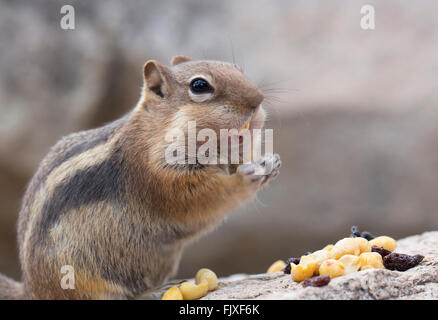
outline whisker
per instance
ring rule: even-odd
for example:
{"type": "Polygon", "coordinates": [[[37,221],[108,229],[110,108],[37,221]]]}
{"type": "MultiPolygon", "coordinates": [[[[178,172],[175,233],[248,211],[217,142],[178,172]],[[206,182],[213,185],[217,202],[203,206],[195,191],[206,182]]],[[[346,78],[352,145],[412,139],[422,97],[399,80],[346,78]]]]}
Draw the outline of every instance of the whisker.
{"type": "MultiPolygon", "coordinates": [[[[273,104],[272,101],[266,100],[263,103],[263,105],[267,107],[267,111],[274,110],[276,116],[272,118],[275,119],[274,122],[278,123],[279,128],[281,129],[282,125],[281,119],[282,119],[281,115],[276,105],[278,105],[278,103],[273,104]]],[[[266,121],[269,121],[271,118],[268,112],[267,114],[266,121]]]]}
{"type": "Polygon", "coordinates": [[[276,86],[280,83],[287,83],[291,81],[292,80],[288,78],[284,78],[276,81],[268,82],[267,83],[265,79],[262,79],[258,86],[260,88],[267,87],[271,87],[276,86]],[[264,82],[265,84],[262,87],[262,85],[264,82]]]}
{"type": "Polygon", "coordinates": [[[263,93],[267,92],[268,93],[290,93],[297,92],[301,91],[299,89],[289,88],[259,88],[263,93]]]}

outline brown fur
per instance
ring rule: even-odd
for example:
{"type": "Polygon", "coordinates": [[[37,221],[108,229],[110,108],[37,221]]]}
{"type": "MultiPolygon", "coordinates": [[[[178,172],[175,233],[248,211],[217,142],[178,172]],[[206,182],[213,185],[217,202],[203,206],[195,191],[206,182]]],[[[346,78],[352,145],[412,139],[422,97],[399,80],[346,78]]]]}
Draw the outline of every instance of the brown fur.
{"type": "Polygon", "coordinates": [[[145,87],[139,103],[133,111],[121,119],[104,127],[71,135],[62,139],[45,158],[31,181],[24,197],[18,225],[18,238],[23,275],[22,285],[0,276],[0,297],[42,299],[120,299],[133,297],[162,284],[176,272],[183,248],[194,239],[215,227],[227,213],[255,195],[262,184],[275,175],[267,174],[264,180],[251,181],[242,173],[225,165],[167,165],[164,159],[164,152],[169,143],[165,142],[165,133],[172,128],[187,130],[187,120],[196,120],[198,129],[211,128],[218,132],[223,128],[240,128],[251,118],[251,128],[260,128],[264,120],[264,112],[260,104],[264,98],[259,90],[246,80],[239,68],[232,64],[210,61],[191,61],[188,57],[178,56],[172,60],[172,67],[167,67],[155,61],[150,61],[144,66],[145,87]],[[190,79],[200,74],[209,78],[215,90],[210,98],[202,102],[194,101],[188,90],[190,79]],[[63,276],[60,272],[62,265],[72,265],[75,271],[75,290],[61,289],[60,282],[63,276]]]}

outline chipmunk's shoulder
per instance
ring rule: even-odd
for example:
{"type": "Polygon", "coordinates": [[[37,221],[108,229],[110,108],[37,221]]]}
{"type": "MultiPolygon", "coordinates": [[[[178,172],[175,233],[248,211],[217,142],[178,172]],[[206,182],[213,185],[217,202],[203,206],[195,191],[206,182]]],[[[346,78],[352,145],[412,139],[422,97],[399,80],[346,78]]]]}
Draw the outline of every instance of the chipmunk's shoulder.
{"type": "Polygon", "coordinates": [[[47,171],[50,172],[64,162],[75,156],[85,152],[99,145],[104,144],[110,140],[126,123],[129,116],[129,113],[119,119],[100,127],[83,131],[72,133],[61,138],[50,150],[40,166],[46,166],[47,171]]]}

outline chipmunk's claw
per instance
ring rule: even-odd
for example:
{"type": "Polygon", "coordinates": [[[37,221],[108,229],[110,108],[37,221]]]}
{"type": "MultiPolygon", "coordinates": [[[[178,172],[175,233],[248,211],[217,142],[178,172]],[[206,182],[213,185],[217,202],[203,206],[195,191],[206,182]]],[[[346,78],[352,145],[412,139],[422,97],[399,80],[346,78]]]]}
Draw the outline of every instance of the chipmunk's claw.
{"type": "Polygon", "coordinates": [[[251,183],[261,185],[274,178],[279,174],[279,169],[281,166],[281,162],[279,154],[266,154],[257,161],[240,165],[237,169],[237,173],[241,174],[245,180],[251,183]]]}

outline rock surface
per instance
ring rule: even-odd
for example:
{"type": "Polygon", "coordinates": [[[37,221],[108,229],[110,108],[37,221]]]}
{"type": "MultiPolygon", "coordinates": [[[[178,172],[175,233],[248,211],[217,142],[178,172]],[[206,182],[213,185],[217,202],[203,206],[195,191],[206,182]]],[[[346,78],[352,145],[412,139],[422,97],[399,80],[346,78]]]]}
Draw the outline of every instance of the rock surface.
{"type": "Polygon", "coordinates": [[[290,276],[282,273],[250,275],[235,275],[220,280],[218,289],[208,294],[204,299],[325,299],[438,299],[438,231],[432,231],[399,240],[396,252],[411,254],[421,254],[425,256],[424,260],[415,268],[402,272],[378,269],[362,271],[333,279],[327,286],[318,288],[311,287],[303,288],[300,284],[293,281],[290,276]]]}

